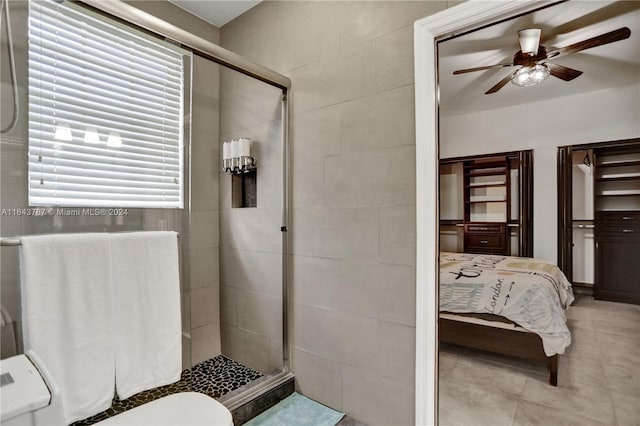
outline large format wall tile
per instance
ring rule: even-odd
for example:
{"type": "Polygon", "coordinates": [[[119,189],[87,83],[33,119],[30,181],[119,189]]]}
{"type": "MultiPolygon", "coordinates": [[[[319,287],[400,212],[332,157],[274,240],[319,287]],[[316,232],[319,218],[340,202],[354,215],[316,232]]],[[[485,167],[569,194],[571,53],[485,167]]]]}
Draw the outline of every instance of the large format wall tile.
{"type": "Polygon", "coordinates": [[[384,207],[380,209],[380,261],[405,265],[415,265],[415,234],[416,220],[414,207],[384,207]]]}
{"type": "Polygon", "coordinates": [[[387,378],[349,366],[344,365],[342,373],[343,377],[343,410],[369,426],[410,425],[414,425],[414,388],[409,384],[387,378]]]}
{"type": "Polygon", "coordinates": [[[373,41],[336,54],[327,57],[322,60],[295,70],[291,73],[296,89],[292,92],[293,106],[293,113],[297,114],[342,102],[367,95],[373,91],[375,86],[375,72],[372,66],[374,59],[373,41]]]}
{"type": "Polygon", "coordinates": [[[357,259],[365,259],[378,258],[378,242],[379,236],[377,208],[323,208],[321,209],[296,209],[292,215],[292,238],[293,242],[291,252],[295,254],[330,258],[357,259]]]}
{"type": "Polygon", "coordinates": [[[446,2],[430,1],[353,1],[345,3],[345,7],[342,11],[344,18],[342,22],[342,42],[343,48],[373,39],[407,25],[411,24],[418,19],[432,14],[446,8],[446,2]]]}
{"type": "Polygon", "coordinates": [[[192,289],[190,292],[191,296],[191,328],[195,328],[210,324],[215,324],[219,323],[220,309],[219,290],[217,286],[207,286],[192,289]]]}
{"type": "Polygon", "coordinates": [[[337,156],[325,158],[324,165],[324,201],[326,206],[332,207],[378,206],[397,205],[415,205],[415,183],[411,178],[415,169],[414,164],[415,147],[407,145],[402,147],[360,152],[350,152],[337,156]]]}
{"type": "Polygon", "coordinates": [[[201,327],[195,328],[191,330],[191,360],[193,365],[211,358],[221,353],[220,345],[221,339],[220,326],[217,324],[210,324],[201,327]]]}
{"type": "Polygon", "coordinates": [[[299,371],[302,373],[296,375],[296,386],[298,391],[311,398],[319,402],[332,407],[338,410],[342,410],[342,367],[340,363],[324,358],[318,356],[310,352],[294,347],[291,352],[291,366],[294,371],[299,371]]]}
{"type": "Polygon", "coordinates": [[[376,39],[375,44],[376,66],[376,88],[380,90],[413,84],[414,78],[413,25],[409,25],[376,39]]]}
{"type": "MultiPolygon", "coordinates": [[[[414,94],[414,86],[411,84],[377,93],[361,98],[349,101],[344,104],[343,114],[341,123],[342,129],[343,151],[348,151],[360,153],[380,148],[397,147],[404,145],[412,149],[415,157],[414,94]]],[[[393,164],[397,168],[396,172],[408,180],[415,176],[415,158],[406,163],[393,164]]],[[[366,164],[359,164],[359,167],[372,167],[366,164]]]]}

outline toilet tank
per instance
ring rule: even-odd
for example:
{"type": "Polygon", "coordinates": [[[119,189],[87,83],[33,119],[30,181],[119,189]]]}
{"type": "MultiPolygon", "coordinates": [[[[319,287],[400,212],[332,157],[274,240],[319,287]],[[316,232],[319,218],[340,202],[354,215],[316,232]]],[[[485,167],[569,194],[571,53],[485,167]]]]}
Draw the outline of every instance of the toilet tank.
{"type": "Polygon", "coordinates": [[[28,351],[26,355],[19,355],[6,359],[0,360],[0,422],[3,426],[20,425],[64,424],[61,399],[57,388],[46,368],[32,351],[28,351]]]}

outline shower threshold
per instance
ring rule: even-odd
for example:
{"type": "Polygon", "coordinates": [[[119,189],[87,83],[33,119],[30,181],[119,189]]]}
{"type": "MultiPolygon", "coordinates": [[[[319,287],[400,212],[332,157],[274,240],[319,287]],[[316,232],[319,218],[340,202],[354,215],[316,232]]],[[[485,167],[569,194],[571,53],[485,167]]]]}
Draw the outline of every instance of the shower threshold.
{"type": "Polygon", "coordinates": [[[235,391],[228,393],[217,400],[223,404],[231,411],[233,419],[234,425],[239,426],[270,408],[293,393],[295,390],[295,377],[290,371],[275,371],[252,382],[250,386],[246,386],[235,391]]]}

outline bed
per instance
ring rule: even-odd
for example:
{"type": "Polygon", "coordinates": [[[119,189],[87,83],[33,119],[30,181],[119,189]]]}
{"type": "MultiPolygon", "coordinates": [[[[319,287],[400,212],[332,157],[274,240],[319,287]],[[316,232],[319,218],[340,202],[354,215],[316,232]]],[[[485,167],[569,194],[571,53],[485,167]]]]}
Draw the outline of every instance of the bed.
{"type": "Polygon", "coordinates": [[[439,335],[440,341],[534,361],[545,362],[549,373],[549,383],[557,387],[558,357],[571,344],[571,335],[566,324],[565,310],[574,300],[571,285],[556,265],[541,259],[479,254],[440,252],[440,306],[439,335]]]}

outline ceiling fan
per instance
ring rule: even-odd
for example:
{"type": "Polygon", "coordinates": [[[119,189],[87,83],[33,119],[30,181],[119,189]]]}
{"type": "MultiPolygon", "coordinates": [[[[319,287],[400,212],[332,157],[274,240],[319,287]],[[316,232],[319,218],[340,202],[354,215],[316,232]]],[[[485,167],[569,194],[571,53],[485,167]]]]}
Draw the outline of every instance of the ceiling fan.
{"type": "Polygon", "coordinates": [[[512,67],[518,67],[484,94],[491,94],[497,92],[510,81],[515,85],[523,87],[541,83],[551,75],[566,81],[570,81],[580,76],[583,72],[570,68],[549,62],[558,58],[584,50],[626,39],[630,37],[630,29],[625,27],[563,47],[548,52],[544,45],[540,45],[541,29],[526,29],[518,31],[519,42],[521,49],[514,54],[512,63],[507,63],[457,70],[452,73],[455,75],[495,68],[512,67]]]}

